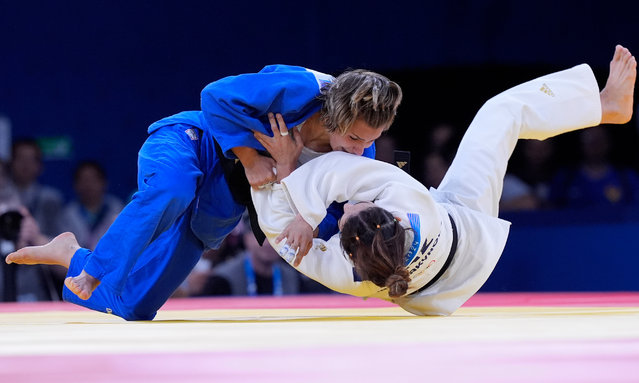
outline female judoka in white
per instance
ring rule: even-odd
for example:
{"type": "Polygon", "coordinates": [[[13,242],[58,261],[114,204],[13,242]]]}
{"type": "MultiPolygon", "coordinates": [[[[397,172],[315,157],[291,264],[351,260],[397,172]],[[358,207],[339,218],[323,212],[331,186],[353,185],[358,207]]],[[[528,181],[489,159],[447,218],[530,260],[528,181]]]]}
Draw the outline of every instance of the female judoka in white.
{"type": "Polygon", "coordinates": [[[536,79],[508,90],[491,99],[481,108],[465,134],[451,167],[438,189],[428,189],[398,168],[388,164],[339,152],[329,153],[302,166],[270,188],[251,191],[261,227],[275,249],[301,272],[336,291],[362,297],[375,297],[394,302],[409,312],[419,315],[449,315],[476,293],[492,272],[505,246],[510,223],[497,218],[499,201],[508,160],[519,138],[543,139],[567,132],[600,124],[619,124],[628,122],[632,114],[634,84],[636,76],[636,61],[626,48],[617,45],[605,88],[599,93],[597,82],[589,66],[583,65],[536,79]],[[322,219],[331,201],[350,201],[340,222],[341,232],[327,241],[314,239],[312,245],[303,242],[299,233],[314,229],[322,219]]]}

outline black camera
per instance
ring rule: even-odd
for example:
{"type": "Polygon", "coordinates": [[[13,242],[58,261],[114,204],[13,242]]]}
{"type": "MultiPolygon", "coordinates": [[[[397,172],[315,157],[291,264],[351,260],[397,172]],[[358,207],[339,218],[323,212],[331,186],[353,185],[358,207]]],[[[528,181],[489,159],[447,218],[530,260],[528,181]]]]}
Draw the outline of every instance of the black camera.
{"type": "Polygon", "coordinates": [[[18,240],[21,224],[23,217],[21,213],[17,211],[8,211],[0,215],[0,239],[2,239],[14,242],[18,240]]]}

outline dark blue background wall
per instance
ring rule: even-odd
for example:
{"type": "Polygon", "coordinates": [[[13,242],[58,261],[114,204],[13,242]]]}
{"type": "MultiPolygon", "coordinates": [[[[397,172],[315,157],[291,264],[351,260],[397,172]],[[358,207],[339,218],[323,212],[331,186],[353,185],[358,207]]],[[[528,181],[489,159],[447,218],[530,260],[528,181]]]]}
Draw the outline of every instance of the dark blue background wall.
{"type": "MultiPolygon", "coordinates": [[[[441,120],[465,126],[485,99],[512,85],[550,71],[586,62],[592,65],[602,82],[615,44],[620,43],[639,53],[639,6],[633,1],[523,1],[509,0],[443,1],[258,1],[55,1],[0,1],[0,113],[11,117],[15,136],[69,136],[74,146],[70,160],[48,161],[44,182],[56,185],[70,197],[71,169],[76,160],[92,158],[105,163],[113,192],[124,198],[135,188],[135,154],[145,138],[146,127],[155,120],[180,111],[199,108],[199,91],[209,82],[227,75],[258,70],[268,63],[291,63],[335,74],[349,67],[364,67],[384,73],[401,84],[407,94],[392,133],[403,147],[418,155],[429,126],[441,120]]],[[[634,144],[634,128],[627,133],[634,144]]],[[[547,236],[537,230],[534,235],[547,236]]]]}
{"type": "MultiPolygon", "coordinates": [[[[289,0],[229,2],[209,1],[0,1],[0,111],[12,119],[15,136],[38,136],[69,135],[75,144],[74,159],[93,157],[107,164],[113,191],[123,196],[135,188],[134,166],[137,150],[145,138],[145,127],[163,116],[199,107],[199,90],[209,82],[227,75],[256,70],[269,63],[293,63],[336,74],[348,67],[366,67],[394,77],[405,88],[408,96],[393,133],[412,143],[431,120],[456,119],[464,126],[485,98],[531,76],[586,61],[604,70],[617,41],[639,50],[636,6],[624,7],[615,2],[543,0],[532,2],[498,0],[464,1],[342,1],[302,2],[289,0]]],[[[69,163],[50,162],[45,180],[68,190],[69,163]]]]}
{"type": "Polygon", "coordinates": [[[495,270],[481,290],[486,291],[616,291],[639,290],[639,207],[626,208],[552,211],[503,214],[504,218],[513,223],[505,250],[495,270]]]}

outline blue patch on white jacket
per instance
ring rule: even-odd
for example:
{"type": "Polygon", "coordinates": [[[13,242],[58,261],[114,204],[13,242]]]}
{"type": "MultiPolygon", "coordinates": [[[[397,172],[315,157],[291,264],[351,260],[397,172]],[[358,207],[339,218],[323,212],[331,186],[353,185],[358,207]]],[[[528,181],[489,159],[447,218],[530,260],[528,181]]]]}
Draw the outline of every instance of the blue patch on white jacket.
{"type": "Polygon", "coordinates": [[[405,265],[409,265],[413,260],[419,251],[419,245],[421,241],[421,237],[420,230],[421,227],[419,215],[412,213],[407,214],[410,225],[413,231],[414,236],[413,241],[409,250],[405,257],[405,265]]]}

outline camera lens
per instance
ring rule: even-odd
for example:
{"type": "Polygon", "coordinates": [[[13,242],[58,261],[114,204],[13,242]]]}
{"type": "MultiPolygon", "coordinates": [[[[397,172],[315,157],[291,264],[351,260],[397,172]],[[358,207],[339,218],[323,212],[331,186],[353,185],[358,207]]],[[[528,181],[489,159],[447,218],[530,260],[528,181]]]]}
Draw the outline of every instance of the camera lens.
{"type": "Polygon", "coordinates": [[[17,241],[20,232],[21,222],[23,217],[19,212],[15,211],[9,211],[0,215],[0,239],[12,241],[17,241]]]}

